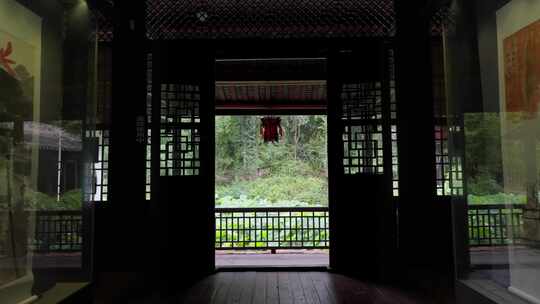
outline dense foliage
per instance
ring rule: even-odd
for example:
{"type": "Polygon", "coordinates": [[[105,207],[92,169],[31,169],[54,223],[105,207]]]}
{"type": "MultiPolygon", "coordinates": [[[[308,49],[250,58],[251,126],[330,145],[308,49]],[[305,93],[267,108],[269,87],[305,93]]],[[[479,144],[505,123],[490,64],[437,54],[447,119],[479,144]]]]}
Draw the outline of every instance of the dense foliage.
{"type": "Polygon", "coordinates": [[[277,143],[264,143],[260,135],[260,117],[254,116],[217,116],[216,121],[216,205],[224,207],[248,206],[252,207],[263,206],[326,206],[328,202],[328,187],[326,131],[326,116],[282,116],[282,126],[285,132],[284,137],[277,143]]]}
{"type": "MultiPolygon", "coordinates": [[[[470,113],[465,116],[465,176],[469,198],[469,204],[493,204],[526,203],[524,173],[526,171],[522,148],[523,143],[519,144],[515,142],[503,146],[501,128],[501,116],[497,113],[470,113]],[[503,163],[507,171],[503,171],[503,163]]],[[[536,158],[540,160],[540,153],[536,158]]]]}
{"type": "Polygon", "coordinates": [[[501,146],[500,119],[499,115],[492,115],[481,113],[466,115],[465,123],[466,171],[466,175],[469,194],[478,195],[489,195],[502,192],[503,186],[501,146]]]}

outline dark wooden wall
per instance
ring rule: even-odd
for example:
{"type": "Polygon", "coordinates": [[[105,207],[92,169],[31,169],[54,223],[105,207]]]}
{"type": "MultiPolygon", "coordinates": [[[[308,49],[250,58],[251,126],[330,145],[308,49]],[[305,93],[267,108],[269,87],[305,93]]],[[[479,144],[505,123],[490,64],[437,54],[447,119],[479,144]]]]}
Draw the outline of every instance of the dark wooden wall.
{"type": "Polygon", "coordinates": [[[157,250],[153,245],[153,229],[155,222],[150,215],[150,206],[145,200],[145,171],[146,143],[137,141],[137,118],[146,116],[146,54],[144,20],[144,9],[145,1],[116,1],[114,8],[114,31],[115,39],[113,43],[113,86],[111,111],[110,134],[111,144],[110,148],[109,191],[108,202],[96,204],[95,219],[95,246],[94,250],[95,268],[95,286],[98,297],[110,298],[114,295],[133,295],[148,292],[152,276],[150,274],[157,260],[157,250]]]}

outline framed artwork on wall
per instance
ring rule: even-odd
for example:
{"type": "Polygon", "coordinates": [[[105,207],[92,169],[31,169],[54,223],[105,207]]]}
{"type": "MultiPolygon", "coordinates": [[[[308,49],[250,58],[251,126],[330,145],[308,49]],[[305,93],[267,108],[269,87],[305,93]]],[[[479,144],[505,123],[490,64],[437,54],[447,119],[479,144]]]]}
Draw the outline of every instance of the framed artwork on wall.
{"type": "Polygon", "coordinates": [[[535,116],[538,112],[540,100],[540,55],[540,22],[540,18],[503,39],[504,80],[505,86],[505,100],[506,112],[524,112],[531,116],[535,116]]]}
{"type": "Polygon", "coordinates": [[[518,245],[509,246],[510,285],[507,290],[532,303],[540,303],[540,291],[538,287],[540,252],[537,247],[540,242],[539,170],[540,166],[537,151],[540,140],[540,119],[538,115],[540,108],[540,1],[520,0],[512,0],[496,12],[500,95],[501,130],[503,169],[505,187],[510,184],[520,183],[520,192],[526,194],[527,205],[523,212],[523,221],[520,225],[520,238],[515,240],[518,245]],[[511,151],[519,151],[520,159],[516,161],[516,154],[511,151]],[[512,175],[512,171],[518,173],[512,175]]]}
{"type": "Polygon", "coordinates": [[[513,0],[497,11],[497,28],[499,59],[499,75],[501,106],[501,112],[513,113],[520,112],[535,116],[538,111],[540,102],[540,58],[538,54],[540,50],[540,2],[521,0],[513,0]]]}

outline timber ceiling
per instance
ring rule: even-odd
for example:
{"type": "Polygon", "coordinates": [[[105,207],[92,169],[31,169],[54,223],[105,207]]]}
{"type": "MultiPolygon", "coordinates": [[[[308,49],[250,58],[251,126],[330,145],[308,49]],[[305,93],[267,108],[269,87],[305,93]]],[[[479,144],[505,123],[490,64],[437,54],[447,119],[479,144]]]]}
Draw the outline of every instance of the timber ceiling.
{"type": "MultiPolygon", "coordinates": [[[[394,0],[181,0],[146,0],[146,19],[147,37],[152,40],[256,38],[276,39],[291,38],[346,38],[369,37],[392,37],[395,33],[395,21],[394,0]]],[[[97,19],[99,26],[99,41],[112,41],[113,35],[112,8],[98,14],[97,19]]],[[[448,12],[443,9],[433,16],[431,29],[432,35],[440,35],[448,12]]],[[[114,1],[107,1],[108,5],[114,5],[114,1]]]]}
{"type": "Polygon", "coordinates": [[[296,109],[325,109],[327,101],[327,88],[326,81],[322,80],[310,80],[306,81],[251,81],[247,82],[225,81],[220,81],[216,82],[216,91],[215,98],[217,108],[228,109],[296,109]]]}
{"type": "Polygon", "coordinates": [[[218,109],[318,109],[325,109],[327,101],[327,64],[325,58],[268,58],[264,59],[230,59],[216,60],[216,76],[215,99],[218,109]]]}
{"type": "Polygon", "coordinates": [[[338,37],[377,37],[392,36],[395,26],[395,14],[392,0],[257,0],[243,1],[221,0],[187,0],[183,1],[169,0],[147,0],[147,13],[146,18],[148,35],[149,39],[160,39],[167,40],[189,38],[221,39],[226,38],[315,38],[338,37]]]}

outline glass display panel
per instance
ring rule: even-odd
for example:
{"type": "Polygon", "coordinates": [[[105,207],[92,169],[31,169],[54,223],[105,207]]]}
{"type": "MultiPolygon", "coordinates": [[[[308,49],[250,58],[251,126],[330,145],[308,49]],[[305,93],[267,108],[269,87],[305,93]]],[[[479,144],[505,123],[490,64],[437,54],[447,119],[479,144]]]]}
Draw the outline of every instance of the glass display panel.
{"type": "Polygon", "coordinates": [[[453,0],[450,10],[451,15],[445,29],[445,65],[448,106],[448,126],[463,126],[464,132],[449,135],[449,158],[464,154],[463,181],[463,194],[453,193],[453,219],[455,231],[455,254],[458,267],[458,279],[485,295],[496,293],[503,303],[512,303],[513,299],[520,299],[532,303],[540,303],[540,206],[539,198],[540,150],[540,120],[538,115],[540,102],[540,2],[523,0],[453,0]]]}
{"type": "Polygon", "coordinates": [[[57,287],[68,282],[80,282],[64,289],[68,294],[73,292],[90,279],[92,238],[92,204],[95,197],[96,179],[93,168],[98,159],[99,139],[90,135],[95,128],[95,74],[97,46],[92,12],[86,2],[81,0],[68,1],[50,0],[31,1],[1,0],[0,5],[0,303],[29,303],[48,294],[57,287]]]}

